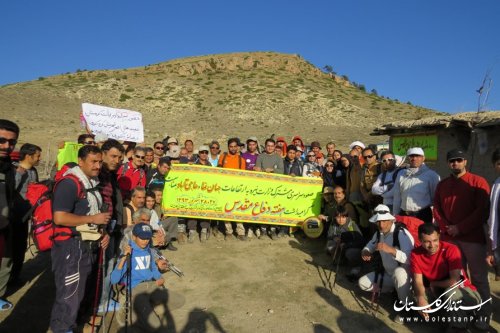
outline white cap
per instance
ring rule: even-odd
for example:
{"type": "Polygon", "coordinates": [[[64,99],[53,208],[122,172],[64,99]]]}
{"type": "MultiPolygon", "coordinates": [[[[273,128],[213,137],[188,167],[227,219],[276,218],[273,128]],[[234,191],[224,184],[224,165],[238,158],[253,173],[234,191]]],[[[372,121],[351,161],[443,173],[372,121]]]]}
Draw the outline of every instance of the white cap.
{"type": "Polygon", "coordinates": [[[202,145],[198,148],[198,152],[203,151],[210,151],[209,147],[206,145],[202,145]]]}
{"type": "Polygon", "coordinates": [[[375,223],[378,221],[396,220],[396,219],[390,212],[390,210],[388,206],[381,204],[379,204],[374,210],[375,214],[369,220],[370,222],[375,223]]]}
{"type": "Polygon", "coordinates": [[[413,148],[409,148],[406,155],[408,156],[412,155],[416,155],[425,156],[423,149],[419,147],[411,147],[413,148]]]}
{"type": "Polygon", "coordinates": [[[358,146],[362,148],[363,149],[365,149],[365,145],[360,141],[356,141],[352,142],[349,146],[349,149],[353,149],[356,146],[358,146]]]}

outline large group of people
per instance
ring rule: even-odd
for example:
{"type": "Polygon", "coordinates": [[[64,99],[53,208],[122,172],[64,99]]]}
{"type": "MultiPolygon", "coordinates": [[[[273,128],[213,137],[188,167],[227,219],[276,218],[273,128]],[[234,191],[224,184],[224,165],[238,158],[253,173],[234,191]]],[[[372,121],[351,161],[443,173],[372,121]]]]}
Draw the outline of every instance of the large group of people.
{"type": "MultiPolygon", "coordinates": [[[[405,157],[354,140],[346,154],[338,150],[334,142],[327,142],[324,153],[320,142],[304,143],[300,136],[294,136],[288,145],[284,137],[266,138],[262,146],[254,135],[243,142],[237,137],[228,139],[225,153],[216,139],[195,149],[194,140],[186,140],[181,146],[175,137],[167,137],[147,146],[81,134],[77,141],[83,146],[78,150],[78,162],[58,167],[52,175],[57,179],[53,192],[53,244],[51,253],[56,292],[50,323],[53,332],[71,332],[88,319],[88,314],[122,310],[126,307],[119,295],[131,288],[145,290],[152,295],[164,288],[161,273],[170,265],[159,250],[177,251],[175,244],[227,240],[276,239],[293,235],[294,229],[283,226],[174,217],[164,214],[161,205],[166,176],[177,163],[263,172],[300,177],[320,177],[323,181],[322,211],[318,217],[325,225],[326,250],[334,260],[348,265],[347,277],[363,290],[377,294],[394,291],[400,304],[414,300],[421,318],[429,319],[429,313],[422,309],[448,290],[458,287],[453,299],[473,307],[480,303],[473,325],[486,330],[492,313],[487,264],[493,266],[500,261],[498,239],[500,180],[495,181],[492,192],[484,177],[467,172],[467,156],[461,149],[452,149],[446,156],[451,175],[441,180],[438,174],[425,164],[425,151],[419,147],[409,148],[405,157]],[[420,221],[415,234],[403,223],[407,219],[420,221]],[[95,301],[92,297],[100,274],[104,277],[95,301]],[[124,286],[121,291],[111,288],[112,283],[124,286]]],[[[16,123],[1,119],[0,127],[0,311],[9,310],[13,305],[3,297],[8,283],[19,281],[28,239],[27,214],[31,207],[25,197],[30,184],[39,182],[36,170],[43,149],[27,142],[20,148],[18,162],[11,159],[20,131],[16,123]]],[[[161,324],[161,318],[151,318],[149,304],[147,313],[134,313],[134,318],[154,328],[161,324]]],[[[450,321],[449,331],[461,331],[471,322],[450,321]]],[[[500,153],[497,149],[491,159],[500,174],[500,153]]],[[[465,318],[462,310],[444,315],[465,318]]],[[[410,314],[397,312],[398,317],[410,314]]],[[[495,274],[500,280],[500,269],[495,274]]]]}

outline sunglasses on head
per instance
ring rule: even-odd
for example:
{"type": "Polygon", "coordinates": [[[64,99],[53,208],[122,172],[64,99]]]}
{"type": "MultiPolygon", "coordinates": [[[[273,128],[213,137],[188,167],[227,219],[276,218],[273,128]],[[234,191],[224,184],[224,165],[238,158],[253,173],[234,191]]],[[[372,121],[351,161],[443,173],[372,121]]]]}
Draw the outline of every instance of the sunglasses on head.
{"type": "Polygon", "coordinates": [[[461,163],[465,160],[462,158],[451,158],[453,159],[449,159],[448,162],[448,163],[452,164],[450,163],[456,163],[454,162],[461,163]]]}
{"type": "Polygon", "coordinates": [[[145,159],[145,156],[141,155],[135,155],[135,157],[142,160],[145,159]]]}
{"type": "Polygon", "coordinates": [[[383,159],[382,162],[384,163],[389,161],[390,162],[394,161],[394,158],[386,158],[388,159],[383,159]]]}
{"type": "Polygon", "coordinates": [[[15,146],[17,144],[17,140],[15,139],[5,139],[7,138],[0,137],[0,144],[4,144],[8,142],[10,146],[15,146]]]}

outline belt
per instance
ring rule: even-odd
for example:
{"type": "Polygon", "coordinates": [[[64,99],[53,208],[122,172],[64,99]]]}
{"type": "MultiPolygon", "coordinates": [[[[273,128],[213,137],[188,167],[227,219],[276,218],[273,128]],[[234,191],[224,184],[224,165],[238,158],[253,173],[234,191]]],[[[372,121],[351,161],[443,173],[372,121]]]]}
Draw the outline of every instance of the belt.
{"type": "Polygon", "coordinates": [[[402,210],[402,212],[408,216],[414,216],[421,212],[425,210],[430,209],[430,206],[428,206],[426,207],[421,209],[417,211],[408,211],[402,210]]]}

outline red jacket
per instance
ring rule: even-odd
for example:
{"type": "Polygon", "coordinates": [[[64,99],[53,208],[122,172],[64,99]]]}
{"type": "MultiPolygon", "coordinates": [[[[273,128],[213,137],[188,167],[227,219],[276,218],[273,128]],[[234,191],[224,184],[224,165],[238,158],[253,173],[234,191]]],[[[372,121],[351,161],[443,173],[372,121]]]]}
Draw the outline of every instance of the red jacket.
{"type": "Polygon", "coordinates": [[[485,243],[485,238],[484,225],[486,225],[489,213],[489,195],[490,189],[488,183],[483,177],[467,172],[466,174],[459,178],[451,176],[441,181],[438,185],[435,192],[433,212],[435,220],[438,222],[441,232],[441,239],[445,241],[451,241],[455,240],[468,242],[481,243],[485,243]],[[452,237],[447,234],[446,229],[447,225],[456,225],[460,233],[457,237],[452,237]]]}
{"type": "Polygon", "coordinates": [[[145,187],[146,183],[146,175],[144,169],[140,168],[135,168],[131,160],[118,169],[117,176],[118,185],[119,185],[123,199],[130,199],[130,194],[131,190],[138,186],[145,187]]]}

